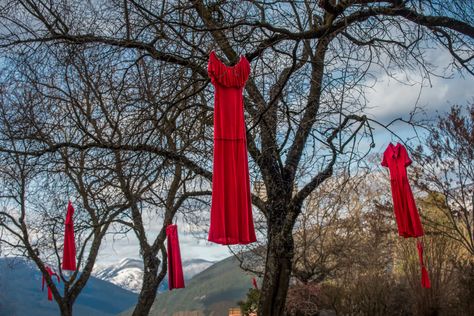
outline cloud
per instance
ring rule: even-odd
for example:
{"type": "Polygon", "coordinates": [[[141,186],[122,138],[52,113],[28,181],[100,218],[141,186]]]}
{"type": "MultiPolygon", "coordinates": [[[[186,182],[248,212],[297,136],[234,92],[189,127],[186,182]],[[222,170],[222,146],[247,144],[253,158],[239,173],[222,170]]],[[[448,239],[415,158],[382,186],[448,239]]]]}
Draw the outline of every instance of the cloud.
{"type": "MultiPolygon", "coordinates": [[[[443,112],[448,109],[451,105],[456,104],[463,105],[467,102],[472,101],[474,97],[474,78],[469,75],[464,78],[458,73],[454,73],[448,78],[433,76],[429,80],[418,73],[412,71],[407,73],[400,71],[394,74],[396,80],[384,73],[378,77],[375,86],[367,90],[366,94],[368,101],[368,114],[373,118],[383,122],[387,122],[397,117],[408,117],[409,113],[417,106],[422,108],[428,118],[434,117],[437,111],[443,112]]],[[[443,51],[437,50],[427,56],[428,62],[437,66],[439,72],[448,65],[451,58],[449,54],[443,51]]]]}
{"type": "MultiPolygon", "coordinates": [[[[208,242],[202,239],[197,238],[195,233],[189,233],[186,229],[187,225],[178,221],[178,230],[182,260],[199,259],[203,259],[213,261],[221,260],[231,255],[227,247],[208,242]]],[[[101,247],[97,260],[97,264],[111,264],[116,263],[125,258],[140,258],[138,240],[133,232],[129,232],[124,236],[119,237],[111,235],[107,235],[103,241],[101,247]]],[[[150,243],[153,240],[161,228],[161,221],[153,216],[144,215],[144,222],[147,223],[147,236],[150,243]]]]}

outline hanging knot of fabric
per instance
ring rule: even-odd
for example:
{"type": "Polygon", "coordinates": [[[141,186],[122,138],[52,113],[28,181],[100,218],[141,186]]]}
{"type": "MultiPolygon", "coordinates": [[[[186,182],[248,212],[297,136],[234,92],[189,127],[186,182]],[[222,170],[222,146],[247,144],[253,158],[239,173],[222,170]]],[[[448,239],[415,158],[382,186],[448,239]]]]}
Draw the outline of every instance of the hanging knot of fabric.
{"type": "MultiPolygon", "coordinates": [[[[45,267],[45,268],[47,272],[53,280],[52,276],[56,276],[58,283],[60,283],[60,279],[57,273],[56,273],[48,266],[45,267]]],[[[47,286],[48,294],[48,301],[52,301],[52,292],[49,286],[47,286]]],[[[42,291],[44,291],[44,287],[46,282],[46,279],[43,274],[42,277],[42,291]]]]}
{"type": "Polygon", "coordinates": [[[171,290],[185,287],[184,280],[180,251],[178,235],[177,226],[178,225],[172,224],[167,226],[166,230],[167,240],[168,269],[168,280],[169,290],[171,290]]]}
{"type": "Polygon", "coordinates": [[[423,253],[423,245],[421,241],[417,240],[417,247],[420,265],[421,267],[421,272],[422,274],[421,279],[422,287],[425,288],[430,288],[431,286],[430,280],[429,277],[428,272],[424,264],[423,253]]]}
{"type": "Polygon", "coordinates": [[[253,287],[257,290],[258,290],[258,288],[257,281],[255,277],[253,277],[252,280],[253,287]]]}

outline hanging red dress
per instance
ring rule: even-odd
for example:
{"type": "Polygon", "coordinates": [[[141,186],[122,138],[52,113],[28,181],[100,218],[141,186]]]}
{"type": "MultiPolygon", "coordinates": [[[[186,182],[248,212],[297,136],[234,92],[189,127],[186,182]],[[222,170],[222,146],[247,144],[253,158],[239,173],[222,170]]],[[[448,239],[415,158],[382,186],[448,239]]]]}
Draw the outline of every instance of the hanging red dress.
{"type": "MultiPolygon", "coordinates": [[[[391,142],[383,154],[382,166],[389,168],[391,181],[391,186],[394,209],[399,235],[406,238],[411,237],[420,237],[424,234],[420,218],[408,180],[406,169],[412,162],[408,155],[406,148],[398,142],[395,146],[391,142]]],[[[421,243],[417,240],[417,246],[422,274],[421,281],[422,287],[426,288],[430,288],[430,282],[427,270],[423,261],[423,248],[421,243]]]]}
{"type": "MultiPolygon", "coordinates": [[[[60,279],[58,275],[48,266],[45,267],[45,268],[50,276],[54,280],[52,277],[55,276],[56,276],[57,279],[59,283],[60,281],[60,279]]],[[[52,292],[49,286],[47,286],[48,294],[48,300],[51,301],[53,300],[52,292]]],[[[44,275],[42,277],[42,291],[44,291],[44,286],[46,282],[44,275]]]]}
{"type": "Polygon", "coordinates": [[[65,225],[64,244],[63,251],[62,270],[69,270],[73,271],[76,270],[76,251],[74,235],[74,230],[73,219],[74,209],[70,200],[68,204],[65,225]]]}
{"type": "Polygon", "coordinates": [[[406,148],[402,144],[398,143],[394,146],[391,142],[383,154],[382,166],[389,168],[391,181],[391,187],[394,209],[399,235],[406,238],[411,237],[418,237],[424,234],[420,218],[410,186],[408,181],[406,169],[412,162],[408,155],[406,148]]]}
{"type": "Polygon", "coordinates": [[[168,225],[166,229],[167,241],[168,267],[168,282],[169,290],[185,287],[184,283],[184,279],[180,251],[178,235],[177,229],[177,225],[168,225]]]}
{"type": "Polygon", "coordinates": [[[218,59],[214,51],[209,56],[208,73],[215,90],[214,119],[214,153],[212,187],[212,197],[210,226],[208,240],[217,243],[226,245],[233,244],[247,244],[256,241],[252,213],[245,126],[243,106],[243,89],[250,73],[250,65],[245,56],[241,56],[239,61],[234,67],[227,66],[218,59]]]}

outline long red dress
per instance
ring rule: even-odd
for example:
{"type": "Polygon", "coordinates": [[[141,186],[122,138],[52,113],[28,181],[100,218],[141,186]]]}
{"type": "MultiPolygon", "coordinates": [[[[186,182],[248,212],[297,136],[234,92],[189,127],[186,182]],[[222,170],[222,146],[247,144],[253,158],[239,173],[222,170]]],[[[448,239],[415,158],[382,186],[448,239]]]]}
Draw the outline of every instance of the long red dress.
{"type": "Polygon", "coordinates": [[[383,155],[382,166],[389,168],[391,181],[391,186],[394,209],[399,235],[406,238],[411,237],[418,237],[424,234],[420,218],[410,186],[408,181],[406,169],[412,162],[408,155],[406,148],[401,144],[394,145],[390,143],[385,151],[383,155]]]}
{"type": "Polygon", "coordinates": [[[208,73],[215,90],[214,119],[214,154],[212,188],[211,219],[208,240],[220,244],[246,244],[256,241],[252,213],[245,126],[243,106],[243,89],[250,73],[250,65],[247,59],[243,55],[235,66],[230,67],[222,63],[212,50],[209,58],[208,73]]]}
{"type": "Polygon", "coordinates": [[[177,225],[172,224],[167,226],[166,230],[167,240],[168,266],[168,282],[169,290],[171,290],[185,287],[184,280],[182,265],[178,236],[177,225]]]}
{"type": "Polygon", "coordinates": [[[65,224],[64,243],[63,254],[62,269],[67,270],[76,271],[76,251],[74,233],[74,226],[73,221],[74,209],[70,200],[68,204],[65,224]]]}

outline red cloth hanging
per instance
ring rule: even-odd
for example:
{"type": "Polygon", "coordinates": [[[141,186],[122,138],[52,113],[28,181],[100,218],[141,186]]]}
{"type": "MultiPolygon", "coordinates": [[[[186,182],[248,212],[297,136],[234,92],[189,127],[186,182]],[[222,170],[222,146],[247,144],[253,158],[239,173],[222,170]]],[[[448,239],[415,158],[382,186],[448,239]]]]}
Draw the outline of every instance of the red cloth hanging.
{"type": "Polygon", "coordinates": [[[253,277],[252,280],[253,287],[258,290],[258,287],[257,282],[255,277],[253,277]]]}
{"type": "Polygon", "coordinates": [[[71,202],[69,200],[68,204],[65,225],[64,241],[63,254],[62,269],[67,270],[76,271],[76,252],[74,234],[74,228],[73,219],[74,209],[71,202]]]}
{"type": "Polygon", "coordinates": [[[422,275],[421,279],[422,287],[425,288],[430,288],[431,286],[430,280],[429,277],[428,272],[424,264],[423,255],[423,247],[422,243],[418,240],[417,243],[417,247],[419,259],[420,264],[421,268],[422,275]]]}
{"type": "Polygon", "coordinates": [[[180,252],[179,242],[177,229],[177,225],[168,225],[166,229],[167,240],[168,264],[168,280],[169,290],[185,287],[183,273],[181,257],[180,252]]]}
{"type": "MultiPolygon", "coordinates": [[[[45,268],[50,276],[52,277],[55,276],[57,277],[58,283],[60,283],[60,279],[58,275],[48,266],[45,267],[45,268]]],[[[51,301],[53,300],[52,293],[52,292],[49,286],[47,286],[48,294],[48,300],[51,301]]],[[[42,277],[42,291],[44,291],[44,286],[46,281],[44,275],[42,277]]],[[[53,281],[53,278],[52,279],[53,281]]]]}
{"type": "Polygon", "coordinates": [[[406,167],[410,165],[412,161],[409,157],[405,147],[399,143],[395,146],[390,142],[383,155],[382,166],[389,168],[391,180],[391,186],[394,209],[399,235],[406,238],[411,237],[418,237],[424,234],[420,218],[408,180],[407,176],[406,167]]]}
{"type": "Polygon", "coordinates": [[[213,50],[209,56],[208,73],[215,90],[214,119],[214,153],[212,187],[212,196],[210,226],[208,240],[217,243],[226,245],[235,244],[248,244],[256,241],[252,212],[246,138],[246,132],[243,107],[243,89],[250,73],[250,65],[245,56],[241,56],[239,62],[233,67],[226,66],[217,57],[213,50]]]}
{"type": "MultiPolygon", "coordinates": [[[[389,168],[391,181],[391,187],[394,209],[399,235],[405,238],[413,237],[416,238],[424,235],[423,229],[412,191],[408,181],[406,167],[410,165],[412,161],[408,155],[406,148],[401,144],[394,145],[390,143],[384,153],[381,165],[389,168]]],[[[421,283],[423,288],[430,288],[430,281],[427,270],[423,261],[423,247],[420,241],[417,241],[417,246],[422,274],[421,283]]]]}

